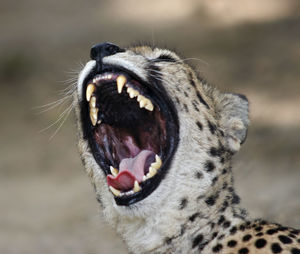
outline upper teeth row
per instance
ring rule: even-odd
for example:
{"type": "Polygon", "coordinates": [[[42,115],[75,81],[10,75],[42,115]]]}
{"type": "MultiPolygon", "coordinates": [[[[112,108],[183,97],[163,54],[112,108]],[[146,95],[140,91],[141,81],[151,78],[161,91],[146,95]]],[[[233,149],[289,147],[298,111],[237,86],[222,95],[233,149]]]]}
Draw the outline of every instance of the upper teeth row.
{"type": "MultiPolygon", "coordinates": [[[[162,161],[158,155],[156,155],[155,158],[155,162],[152,163],[149,168],[149,172],[145,175],[143,177],[143,181],[145,181],[148,179],[153,177],[161,167],[162,165],[162,161]]],[[[134,194],[142,189],[137,180],[134,182],[134,186],[132,190],[126,192],[122,192],[119,190],[111,186],[109,186],[110,191],[116,196],[121,196],[134,194]]],[[[115,176],[117,176],[119,172],[118,173],[118,169],[114,168],[115,167],[110,166],[110,170],[112,175],[115,176]]]]}
{"type": "MultiPolygon", "coordinates": [[[[123,75],[119,75],[116,79],[117,89],[119,94],[121,94],[124,86],[126,85],[129,96],[131,98],[137,97],[137,101],[139,102],[139,106],[140,108],[144,108],[149,111],[153,111],[154,107],[150,99],[149,99],[142,95],[136,90],[128,85],[126,77],[123,75]]],[[[97,122],[98,110],[96,106],[96,97],[92,95],[95,92],[96,88],[95,83],[96,83],[103,79],[104,80],[108,80],[113,78],[112,74],[105,74],[107,75],[97,76],[97,77],[93,79],[93,83],[91,83],[87,86],[86,93],[86,99],[89,103],[90,109],[90,116],[93,126],[95,126],[97,122]]]]}

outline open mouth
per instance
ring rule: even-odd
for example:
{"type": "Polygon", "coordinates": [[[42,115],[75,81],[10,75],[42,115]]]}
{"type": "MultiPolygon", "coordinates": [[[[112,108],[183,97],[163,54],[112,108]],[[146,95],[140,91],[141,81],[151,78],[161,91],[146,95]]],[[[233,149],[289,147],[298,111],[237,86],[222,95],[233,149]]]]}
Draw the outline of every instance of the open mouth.
{"type": "Polygon", "coordinates": [[[100,165],[106,176],[108,187],[113,194],[118,205],[130,205],[145,198],[157,188],[167,171],[178,144],[179,132],[177,113],[172,102],[159,82],[154,81],[149,84],[143,81],[133,73],[127,70],[111,67],[100,73],[92,71],[84,81],[83,98],[81,109],[84,137],[87,138],[96,162],[100,165]]]}

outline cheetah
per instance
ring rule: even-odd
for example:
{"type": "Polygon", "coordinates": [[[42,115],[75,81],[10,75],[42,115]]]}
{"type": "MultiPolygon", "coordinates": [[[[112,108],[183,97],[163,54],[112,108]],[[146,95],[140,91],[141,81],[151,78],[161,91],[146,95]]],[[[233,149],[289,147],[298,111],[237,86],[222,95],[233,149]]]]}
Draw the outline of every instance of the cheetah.
{"type": "Polygon", "coordinates": [[[249,122],[248,101],[244,95],[221,92],[207,83],[183,60],[175,53],[169,50],[143,45],[122,48],[110,43],[102,43],[92,47],[90,54],[91,59],[80,72],[74,98],[78,130],[78,145],[83,164],[95,190],[97,199],[109,224],[121,235],[131,253],[220,253],[224,254],[283,253],[300,254],[300,231],[259,219],[251,220],[240,204],[240,199],[234,190],[231,163],[231,159],[246,139],[249,122]]]}

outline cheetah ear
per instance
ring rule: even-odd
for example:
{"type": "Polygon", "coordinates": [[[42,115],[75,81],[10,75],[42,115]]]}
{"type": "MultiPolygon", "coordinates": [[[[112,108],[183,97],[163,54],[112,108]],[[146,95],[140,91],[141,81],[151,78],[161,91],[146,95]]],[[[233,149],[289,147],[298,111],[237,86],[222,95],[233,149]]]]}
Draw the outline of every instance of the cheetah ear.
{"type": "Polygon", "coordinates": [[[247,131],[249,123],[249,104],[248,100],[245,96],[240,94],[224,93],[219,93],[216,105],[216,112],[218,115],[220,128],[223,129],[226,140],[227,138],[227,143],[228,147],[231,151],[235,153],[240,149],[240,145],[244,143],[246,139],[247,135],[247,131]]]}

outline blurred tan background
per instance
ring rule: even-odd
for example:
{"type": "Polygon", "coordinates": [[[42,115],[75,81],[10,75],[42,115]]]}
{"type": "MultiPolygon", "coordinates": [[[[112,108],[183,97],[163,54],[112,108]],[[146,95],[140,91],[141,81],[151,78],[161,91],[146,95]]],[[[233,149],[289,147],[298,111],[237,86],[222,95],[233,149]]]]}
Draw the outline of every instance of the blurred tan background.
{"type": "Polygon", "coordinates": [[[0,108],[1,112],[0,181],[0,253],[96,253],[127,253],[125,246],[103,220],[92,188],[80,162],[76,147],[76,130],[72,113],[57,134],[49,141],[59,124],[44,132],[39,131],[55,122],[61,112],[68,107],[68,103],[57,109],[38,114],[34,107],[50,103],[60,98],[57,92],[66,87],[68,79],[74,77],[74,70],[80,70],[80,63],[85,63],[89,58],[89,49],[94,44],[106,41],[125,46],[133,42],[145,41],[162,46],[174,48],[187,58],[198,58],[191,61],[206,79],[223,90],[246,94],[250,101],[252,122],[247,141],[235,158],[234,169],[237,188],[245,206],[253,217],[259,216],[285,224],[300,228],[300,27],[300,2],[291,0],[203,0],[184,0],[120,1],[48,0],[0,1],[0,108]]]}

